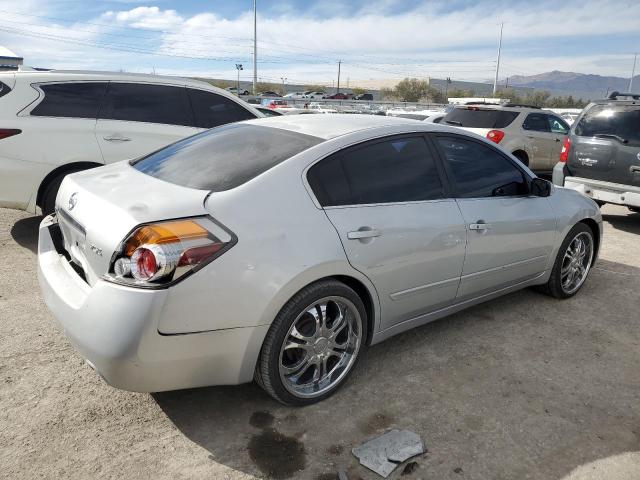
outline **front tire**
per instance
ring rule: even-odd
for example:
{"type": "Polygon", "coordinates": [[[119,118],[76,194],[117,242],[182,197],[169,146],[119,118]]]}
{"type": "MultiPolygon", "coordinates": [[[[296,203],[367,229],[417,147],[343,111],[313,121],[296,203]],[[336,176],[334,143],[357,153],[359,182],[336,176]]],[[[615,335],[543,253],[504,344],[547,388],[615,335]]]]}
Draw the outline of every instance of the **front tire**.
{"type": "Polygon", "coordinates": [[[582,287],[589,273],[594,258],[595,250],[593,231],[585,223],[578,223],[568,233],[559,250],[549,280],[541,289],[545,293],[556,298],[563,299],[569,298],[576,294],[582,287]]]}
{"type": "Polygon", "coordinates": [[[301,406],[318,402],[332,395],[346,380],[353,370],[364,348],[367,337],[367,314],[362,300],[350,287],[336,280],[325,280],[307,286],[288,301],[276,317],[267,334],[260,354],[255,377],[258,384],[270,395],[283,404],[301,406]]]}

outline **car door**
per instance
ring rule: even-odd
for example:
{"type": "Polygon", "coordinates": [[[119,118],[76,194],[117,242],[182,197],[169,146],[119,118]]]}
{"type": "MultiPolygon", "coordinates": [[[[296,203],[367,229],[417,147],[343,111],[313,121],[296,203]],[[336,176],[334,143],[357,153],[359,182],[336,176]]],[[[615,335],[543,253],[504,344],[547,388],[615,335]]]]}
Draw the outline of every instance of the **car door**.
{"type": "Polygon", "coordinates": [[[533,157],[529,159],[529,166],[532,170],[539,171],[551,171],[556,162],[551,162],[552,151],[555,146],[555,135],[550,132],[548,119],[546,114],[542,113],[529,113],[525,119],[522,125],[526,138],[529,140],[533,157]]]}
{"type": "Polygon", "coordinates": [[[550,163],[553,167],[558,162],[564,139],[565,139],[569,132],[570,128],[568,124],[561,118],[555,115],[547,114],[547,119],[550,131],[554,139],[550,147],[550,163]]]}
{"type": "Polygon", "coordinates": [[[356,146],[327,157],[316,164],[309,170],[307,178],[319,201],[337,231],[351,265],[369,278],[377,290],[381,305],[382,329],[449,305],[454,301],[463,264],[465,243],[465,229],[463,220],[455,200],[447,197],[434,153],[422,135],[388,137],[356,146]]]}
{"type": "Polygon", "coordinates": [[[105,163],[135,158],[161,148],[178,140],[201,131],[194,127],[193,116],[185,86],[176,86],[140,83],[110,82],[99,112],[96,128],[96,135],[105,163]]]}
{"type": "Polygon", "coordinates": [[[534,278],[544,272],[554,244],[556,229],[556,220],[548,198],[538,197],[529,194],[530,177],[502,152],[482,141],[451,134],[437,134],[434,139],[441,153],[447,173],[452,182],[457,202],[467,227],[467,242],[466,253],[457,300],[464,301],[534,278]]]}

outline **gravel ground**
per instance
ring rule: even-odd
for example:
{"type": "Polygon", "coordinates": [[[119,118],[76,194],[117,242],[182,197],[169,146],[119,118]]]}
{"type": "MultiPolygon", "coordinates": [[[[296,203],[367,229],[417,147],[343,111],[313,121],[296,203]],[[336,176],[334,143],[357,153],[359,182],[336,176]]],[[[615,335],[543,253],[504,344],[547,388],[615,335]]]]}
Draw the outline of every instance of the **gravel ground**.
{"type": "Polygon", "coordinates": [[[640,301],[640,214],[631,214],[623,207],[603,207],[606,226],[601,258],[581,293],[572,299],[559,302],[527,289],[403,334],[370,349],[346,387],[326,402],[302,409],[286,408],[274,402],[254,385],[209,388],[149,395],[120,391],[107,386],[72,349],[44,305],[37,286],[35,248],[39,218],[21,212],[0,209],[0,478],[67,478],[240,479],[269,478],[334,479],[339,467],[348,470],[350,480],[380,478],[358,466],[350,448],[392,428],[409,428],[422,435],[429,452],[417,459],[417,468],[402,479],[528,479],[615,480],[640,478],[640,301]]]}

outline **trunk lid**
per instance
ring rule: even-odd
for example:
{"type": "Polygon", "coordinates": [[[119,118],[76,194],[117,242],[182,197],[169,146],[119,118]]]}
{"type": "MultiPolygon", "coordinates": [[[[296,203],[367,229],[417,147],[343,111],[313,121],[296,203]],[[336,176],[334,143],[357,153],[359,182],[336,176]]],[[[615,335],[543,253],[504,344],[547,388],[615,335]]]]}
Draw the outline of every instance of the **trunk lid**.
{"type": "Polygon", "coordinates": [[[103,275],[108,272],[112,256],[126,236],[138,225],[156,221],[207,214],[203,204],[210,191],[189,188],[166,182],[135,170],[126,161],[73,174],[66,177],[61,186],[56,201],[56,209],[65,249],[71,258],[72,262],[82,269],[87,282],[92,285],[103,275]]]}

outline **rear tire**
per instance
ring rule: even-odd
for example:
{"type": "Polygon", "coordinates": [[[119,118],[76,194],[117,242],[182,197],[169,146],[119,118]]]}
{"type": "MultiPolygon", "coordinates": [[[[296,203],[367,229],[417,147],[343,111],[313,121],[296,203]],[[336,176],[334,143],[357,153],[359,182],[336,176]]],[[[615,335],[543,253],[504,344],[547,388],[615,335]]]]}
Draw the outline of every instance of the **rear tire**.
{"type": "Polygon", "coordinates": [[[363,302],[354,290],[337,280],[325,280],[307,286],[291,298],[277,315],[265,338],[255,372],[255,381],[273,398],[286,405],[304,406],[321,401],[333,394],[348,379],[364,349],[367,336],[367,315],[363,302]]]}
{"type": "Polygon", "coordinates": [[[578,223],[568,233],[559,250],[549,279],[547,283],[538,288],[541,292],[559,299],[564,299],[572,297],[582,288],[591,268],[595,252],[595,245],[593,231],[585,223],[578,223]]]}
{"type": "Polygon", "coordinates": [[[53,178],[48,184],[45,189],[42,198],[42,203],[41,207],[43,215],[48,215],[54,212],[55,208],[55,202],[58,191],[61,184],[63,180],[66,175],[74,172],[67,172],[58,175],[53,178]]]}

